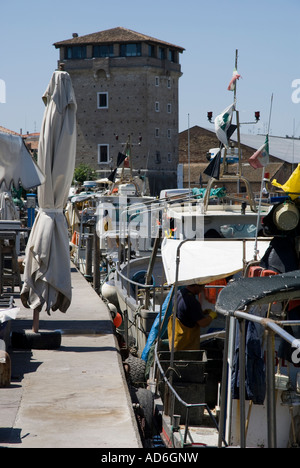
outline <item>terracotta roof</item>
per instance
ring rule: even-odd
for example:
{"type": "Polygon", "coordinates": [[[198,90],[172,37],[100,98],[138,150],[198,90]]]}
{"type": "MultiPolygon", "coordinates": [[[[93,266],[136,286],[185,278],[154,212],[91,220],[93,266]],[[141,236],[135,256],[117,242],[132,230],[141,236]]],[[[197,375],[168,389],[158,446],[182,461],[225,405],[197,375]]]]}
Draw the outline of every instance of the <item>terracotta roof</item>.
{"type": "MultiPolygon", "coordinates": [[[[191,163],[190,166],[185,162],[183,167],[184,175],[184,181],[186,184],[190,173],[190,181],[192,186],[199,186],[200,173],[202,178],[202,183],[206,184],[210,178],[204,172],[210,162],[205,163],[201,163],[191,163]]],[[[249,164],[245,163],[246,164],[242,164],[242,173],[245,178],[251,183],[256,183],[261,182],[261,171],[257,171],[252,168],[249,164]]],[[[281,168],[283,164],[281,161],[277,163],[271,163],[266,166],[265,172],[269,174],[270,179],[273,179],[281,168]]],[[[236,174],[237,168],[236,163],[230,166],[230,171],[232,174],[236,174]]]]}
{"type": "Polygon", "coordinates": [[[57,48],[67,45],[77,45],[100,44],[116,43],[141,42],[150,42],[160,44],[169,47],[176,48],[179,52],[183,52],[185,49],[179,46],[153,38],[153,37],[143,34],[121,27],[118,27],[82,36],[74,34],[72,38],[70,39],[54,43],[53,45],[57,48]]]}
{"type": "MultiPolygon", "coordinates": [[[[200,173],[202,182],[205,186],[210,178],[203,171],[208,167],[209,163],[206,156],[209,149],[219,147],[220,143],[216,136],[215,132],[198,126],[194,126],[188,130],[179,133],[179,163],[183,164],[184,185],[186,187],[190,176],[190,182],[192,187],[199,187],[200,173]],[[189,132],[190,152],[190,166],[188,163],[188,134],[189,132]]],[[[253,190],[259,191],[261,183],[261,171],[253,169],[248,162],[255,149],[241,143],[242,155],[242,175],[251,183],[253,190]]],[[[271,181],[275,176],[279,183],[284,183],[287,176],[283,169],[285,165],[284,161],[270,155],[270,162],[265,168],[265,172],[268,173],[271,181]]],[[[230,192],[236,192],[236,182],[226,182],[226,186],[230,192]]],[[[236,175],[237,171],[236,163],[228,166],[228,172],[236,175]]]]}
{"type": "Polygon", "coordinates": [[[35,132],[36,133],[27,133],[22,135],[22,137],[28,149],[32,151],[37,150],[38,150],[39,140],[39,138],[40,134],[35,132]]]}
{"type": "MultiPolygon", "coordinates": [[[[189,129],[190,149],[190,162],[192,163],[203,162],[201,163],[207,162],[206,155],[210,148],[219,148],[220,143],[215,133],[214,126],[212,126],[213,130],[209,130],[196,125],[189,129]]],[[[183,163],[188,161],[188,130],[179,133],[179,162],[183,163]]],[[[248,162],[248,160],[252,155],[254,151],[253,147],[251,147],[245,144],[241,143],[242,157],[242,162],[248,162]]],[[[274,162],[278,163],[280,162],[274,153],[272,157],[270,154],[270,162],[274,162]]],[[[231,139],[234,140],[235,133],[231,139]]]]}
{"type": "Polygon", "coordinates": [[[14,135],[20,135],[19,133],[15,132],[4,127],[0,126],[0,132],[14,135]]]}

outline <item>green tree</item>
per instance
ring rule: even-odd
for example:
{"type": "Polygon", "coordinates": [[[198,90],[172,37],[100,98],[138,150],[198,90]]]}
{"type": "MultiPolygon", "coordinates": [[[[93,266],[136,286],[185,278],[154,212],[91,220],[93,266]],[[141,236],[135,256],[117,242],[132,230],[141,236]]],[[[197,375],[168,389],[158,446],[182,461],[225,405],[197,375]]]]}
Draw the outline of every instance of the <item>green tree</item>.
{"type": "Polygon", "coordinates": [[[83,184],[84,181],[91,180],[95,180],[96,176],[96,172],[95,171],[92,167],[87,164],[83,163],[82,163],[77,167],[76,167],[74,171],[74,175],[73,179],[77,182],[83,184]]]}

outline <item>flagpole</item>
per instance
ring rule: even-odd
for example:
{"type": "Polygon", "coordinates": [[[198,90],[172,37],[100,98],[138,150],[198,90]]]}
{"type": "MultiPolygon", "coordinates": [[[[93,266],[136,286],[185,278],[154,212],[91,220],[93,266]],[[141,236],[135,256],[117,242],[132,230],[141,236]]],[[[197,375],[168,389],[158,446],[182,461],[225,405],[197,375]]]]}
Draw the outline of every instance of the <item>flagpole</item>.
{"type": "MultiPolygon", "coordinates": [[[[242,172],[241,167],[241,156],[240,135],[240,130],[239,113],[236,107],[237,100],[236,96],[237,88],[237,82],[235,82],[234,91],[234,109],[236,113],[237,134],[238,152],[239,156],[238,161],[238,176],[240,177],[242,172]]],[[[235,69],[237,72],[238,66],[238,49],[236,49],[235,62],[235,69]]],[[[240,178],[237,183],[237,191],[239,194],[240,188],[240,178]]]]}
{"type": "MultiPolygon", "coordinates": [[[[263,167],[262,170],[261,184],[259,202],[257,219],[256,234],[254,250],[254,260],[257,260],[257,258],[259,251],[257,246],[258,242],[258,232],[260,220],[262,200],[263,185],[264,181],[265,167],[263,167]]],[[[273,100],[273,94],[272,92],[271,98],[268,127],[267,131],[267,135],[269,138],[270,126],[271,119],[273,100]]]]}
{"type": "Polygon", "coordinates": [[[188,113],[188,182],[189,196],[190,194],[190,116],[188,113]]]}

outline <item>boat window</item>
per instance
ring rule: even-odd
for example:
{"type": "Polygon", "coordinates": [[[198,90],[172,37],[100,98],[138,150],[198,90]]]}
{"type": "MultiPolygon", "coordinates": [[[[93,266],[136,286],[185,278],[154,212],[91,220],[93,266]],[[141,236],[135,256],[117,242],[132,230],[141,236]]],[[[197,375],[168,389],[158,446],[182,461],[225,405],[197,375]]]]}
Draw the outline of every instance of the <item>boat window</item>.
{"type": "Polygon", "coordinates": [[[226,238],[234,238],[255,237],[256,233],[256,226],[253,224],[226,224],[228,225],[224,225],[220,226],[220,231],[222,235],[226,238]]]}

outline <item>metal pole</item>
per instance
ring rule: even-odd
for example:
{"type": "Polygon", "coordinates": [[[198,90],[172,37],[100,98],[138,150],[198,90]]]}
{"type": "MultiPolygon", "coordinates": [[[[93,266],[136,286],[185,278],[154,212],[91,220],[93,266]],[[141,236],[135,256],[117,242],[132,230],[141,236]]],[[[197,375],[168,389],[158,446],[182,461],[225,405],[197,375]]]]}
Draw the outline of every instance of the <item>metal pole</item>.
{"type": "Polygon", "coordinates": [[[189,194],[190,192],[190,130],[189,113],[188,115],[188,182],[189,194]]]}
{"type": "Polygon", "coordinates": [[[221,397],[220,418],[218,440],[218,447],[221,448],[223,439],[225,436],[225,418],[227,407],[227,399],[226,394],[227,396],[228,376],[228,346],[229,338],[230,320],[230,316],[226,316],[225,333],[223,356],[222,382],[221,391],[221,397]]]}
{"type": "Polygon", "coordinates": [[[273,332],[267,329],[266,334],[267,341],[266,339],[267,346],[266,353],[266,381],[267,403],[267,415],[268,437],[268,448],[276,448],[277,444],[276,429],[276,412],[275,389],[275,358],[274,360],[275,352],[275,336],[273,332]]]}
{"type": "Polygon", "coordinates": [[[245,320],[241,320],[239,324],[239,390],[240,412],[240,444],[241,448],[246,448],[245,425],[245,401],[246,397],[245,386],[245,320]]]}
{"type": "Polygon", "coordinates": [[[87,279],[91,279],[92,277],[92,254],[93,242],[93,238],[90,232],[90,229],[88,229],[88,231],[86,239],[86,267],[85,276],[87,279]]]}
{"type": "Polygon", "coordinates": [[[93,227],[94,248],[94,259],[93,263],[94,267],[93,272],[93,286],[96,292],[99,294],[100,286],[100,263],[101,259],[100,252],[100,242],[99,238],[97,234],[95,224],[93,227]]]}

